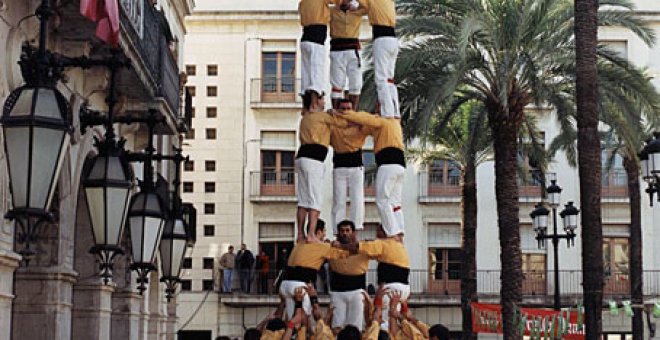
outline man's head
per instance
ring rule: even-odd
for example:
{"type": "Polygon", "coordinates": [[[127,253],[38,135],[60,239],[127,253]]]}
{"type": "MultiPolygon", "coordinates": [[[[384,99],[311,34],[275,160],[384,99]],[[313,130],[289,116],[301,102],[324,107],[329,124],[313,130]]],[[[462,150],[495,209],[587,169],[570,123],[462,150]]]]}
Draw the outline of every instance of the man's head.
{"type": "Polygon", "coordinates": [[[378,336],[378,340],[390,340],[389,332],[388,334],[387,331],[381,329],[379,332],[378,336]]]}
{"type": "Polygon", "coordinates": [[[352,102],[348,99],[343,98],[338,100],[338,107],[337,105],[338,110],[345,111],[352,111],[353,109],[352,102]]]}
{"type": "Polygon", "coordinates": [[[351,243],[355,229],[355,225],[352,221],[348,220],[344,220],[339,223],[337,227],[338,233],[338,238],[340,243],[345,244],[351,243]]]}
{"type": "Polygon", "coordinates": [[[228,249],[229,254],[230,253],[233,253],[234,249],[234,248],[231,244],[228,249]]]}
{"type": "Polygon", "coordinates": [[[259,340],[261,336],[261,332],[255,328],[248,328],[244,333],[244,340],[259,340]]]}
{"type": "Polygon", "coordinates": [[[324,110],[325,105],[324,98],[324,94],[320,94],[313,90],[309,90],[304,93],[303,98],[303,106],[304,110],[311,112],[319,112],[324,110]]]}
{"type": "Polygon", "coordinates": [[[321,240],[321,241],[325,239],[326,234],[325,227],[325,223],[322,219],[318,219],[315,229],[315,234],[317,238],[317,239],[321,240]]]}
{"type": "Polygon", "coordinates": [[[242,243],[244,244],[241,244],[241,250],[246,250],[246,244],[242,243]]]}
{"type": "Polygon", "coordinates": [[[360,340],[361,338],[361,334],[358,328],[352,325],[346,325],[337,335],[337,340],[360,340]]]}
{"type": "Polygon", "coordinates": [[[432,340],[450,340],[450,333],[447,327],[446,327],[441,324],[436,324],[429,329],[429,339],[432,340]]]}

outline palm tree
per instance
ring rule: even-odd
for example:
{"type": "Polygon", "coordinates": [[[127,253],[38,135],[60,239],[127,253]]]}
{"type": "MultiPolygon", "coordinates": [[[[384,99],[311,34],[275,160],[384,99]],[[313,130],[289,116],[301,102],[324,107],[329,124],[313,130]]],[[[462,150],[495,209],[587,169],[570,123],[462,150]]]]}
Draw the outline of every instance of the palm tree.
{"type": "Polygon", "coordinates": [[[472,331],[472,323],[471,302],[477,301],[476,235],[477,227],[477,205],[476,170],[477,166],[492,158],[492,139],[489,133],[482,133],[488,130],[487,119],[483,106],[480,102],[472,101],[465,102],[457,100],[463,104],[454,108],[459,112],[441,128],[436,121],[431,133],[424,137],[426,143],[434,147],[431,151],[423,150],[417,152],[417,158],[421,158],[424,163],[439,159],[454,162],[461,169],[461,215],[462,237],[461,249],[463,265],[461,267],[461,290],[463,339],[476,339],[476,335],[472,331]]]}
{"type": "MultiPolygon", "coordinates": [[[[450,121],[449,115],[458,110],[446,110],[447,114],[439,119],[433,116],[448,102],[456,106],[455,97],[465,101],[476,100],[482,104],[487,115],[494,146],[496,180],[495,185],[500,243],[502,276],[501,297],[504,336],[508,339],[519,339],[520,335],[513,323],[514,308],[521,303],[522,276],[519,225],[518,189],[516,177],[510,175],[517,172],[518,136],[526,118],[525,108],[530,105],[552,105],[563,124],[574,106],[575,86],[574,82],[575,62],[575,50],[573,30],[573,3],[569,0],[399,0],[399,11],[406,17],[399,21],[398,28],[404,41],[397,63],[397,78],[399,82],[405,131],[409,137],[426,132],[435,120],[441,128],[450,121]]],[[[629,27],[640,37],[648,40],[650,33],[630,13],[608,10],[599,12],[601,23],[629,27]]],[[[627,64],[608,62],[612,69],[626,72],[627,64]]],[[[629,7],[623,0],[611,0],[608,4],[629,7]]]]}

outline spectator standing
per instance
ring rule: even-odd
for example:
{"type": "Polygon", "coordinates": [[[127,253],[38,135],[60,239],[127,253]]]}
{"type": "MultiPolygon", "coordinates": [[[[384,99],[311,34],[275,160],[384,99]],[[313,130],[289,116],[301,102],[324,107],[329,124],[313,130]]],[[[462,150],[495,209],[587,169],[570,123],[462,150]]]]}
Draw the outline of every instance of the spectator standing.
{"type": "Polygon", "coordinates": [[[236,263],[239,275],[241,290],[243,293],[248,294],[251,292],[252,272],[255,259],[251,251],[247,249],[246,244],[241,244],[241,248],[238,252],[236,256],[236,263]]]}
{"type": "Polygon", "coordinates": [[[266,252],[262,250],[260,254],[257,258],[257,263],[256,267],[258,271],[258,293],[263,294],[268,294],[268,280],[270,269],[270,259],[266,252]]]}
{"type": "Polygon", "coordinates": [[[223,271],[223,293],[231,293],[233,272],[235,267],[236,260],[236,256],[234,253],[234,246],[230,245],[227,253],[223,254],[220,259],[220,264],[223,271]]]}

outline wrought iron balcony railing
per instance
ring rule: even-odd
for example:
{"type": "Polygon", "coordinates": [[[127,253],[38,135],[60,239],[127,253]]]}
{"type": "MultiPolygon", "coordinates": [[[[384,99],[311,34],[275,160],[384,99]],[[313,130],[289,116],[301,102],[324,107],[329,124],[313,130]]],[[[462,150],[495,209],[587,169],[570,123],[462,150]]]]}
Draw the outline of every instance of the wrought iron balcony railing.
{"type": "Polygon", "coordinates": [[[260,78],[251,79],[251,104],[298,104],[302,102],[301,96],[299,96],[301,85],[300,79],[298,79],[291,77],[266,77],[260,78]]]}

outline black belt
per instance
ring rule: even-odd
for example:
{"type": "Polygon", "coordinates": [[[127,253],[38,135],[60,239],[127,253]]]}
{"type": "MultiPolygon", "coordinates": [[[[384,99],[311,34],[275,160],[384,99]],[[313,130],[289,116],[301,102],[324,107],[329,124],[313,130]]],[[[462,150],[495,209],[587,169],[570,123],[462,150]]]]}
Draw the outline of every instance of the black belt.
{"type": "Polygon", "coordinates": [[[346,275],[331,271],[330,274],[330,286],[331,290],[337,292],[341,292],[352,291],[360,289],[366,289],[366,274],[356,275],[346,275]]]}
{"type": "Polygon", "coordinates": [[[373,26],[372,27],[372,32],[373,38],[374,40],[380,37],[396,37],[395,27],[387,26],[375,25],[373,26]]]}
{"type": "Polygon", "coordinates": [[[355,38],[332,38],[330,42],[330,51],[338,51],[349,50],[360,49],[361,47],[359,39],[355,38]]]}
{"type": "Polygon", "coordinates": [[[333,168],[346,168],[359,167],[363,166],[362,150],[358,150],[358,151],[346,153],[334,153],[333,158],[333,168]]]}
{"type": "Polygon", "coordinates": [[[296,158],[308,158],[316,160],[322,162],[324,162],[328,152],[328,148],[326,146],[319,144],[304,144],[299,147],[298,152],[296,155],[296,158]]]}
{"type": "Polygon", "coordinates": [[[285,270],[284,276],[283,280],[296,281],[307,283],[315,283],[318,271],[314,269],[310,268],[297,266],[293,267],[287,266],[285,270]]]}
{"type": "Polygon", "coordinates": [[[388,147],[379,151],[375,156],[376,162],[378,166],[388,164],[397,164],[402,166],[405,168],[406,166],[404,154],[404,151],[398,148],[394,147],[388,147]]]}
{"type": "Polygon", "coordinates": [[[319,44],[323,46],[327,37],[327,25],[309,25],[303,27],[303,33],[301,41],[307,41],[319,44]]]}
{"type": "Polygon", "coordinates": [[[396,283],[409,284],[409,279],[410,269],[386,263],[379,263],[377,269],[378,283],[396,283]]]}

